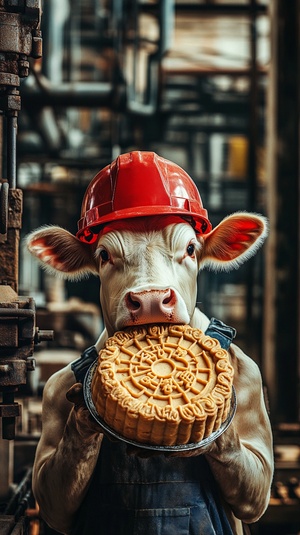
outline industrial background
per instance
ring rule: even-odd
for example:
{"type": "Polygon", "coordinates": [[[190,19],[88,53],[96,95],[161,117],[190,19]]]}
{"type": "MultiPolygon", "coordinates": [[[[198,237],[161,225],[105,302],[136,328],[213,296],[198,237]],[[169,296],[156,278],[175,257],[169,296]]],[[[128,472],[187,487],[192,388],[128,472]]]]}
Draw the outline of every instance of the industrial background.
{"type": "Polygon", "coordinates": [[[80,355],[82,350],[94,343],[102,326],[96,277],[80,283],[68,283],[43,272],[24,247],[23,237],[41,224],[58,224],[75,234],[84,190],[95,173],[123,152],[140,149],[154,151],[182,166],[195,180],[214,226],[230,212],[248,210],[268,215],[270,226],[269,238],[260,252],[237,272],[213,274],[204,270],[199,279],[199,300],[202,310],[238,328],[238,344],[261,366],[273,429],[276,469],[269,508],[261,520],[250,528],[253,535],[297,535],[300,531],[299,315],[299,112],[300,0],[193,0],[44,0],[0,0],[0,391],[2,398],[0,405],[0,535],[44,535],[57,533],[43,525],[31,492],[31,468],[41,428],[41,402],[44,383],[52,373],[80,355]]]}

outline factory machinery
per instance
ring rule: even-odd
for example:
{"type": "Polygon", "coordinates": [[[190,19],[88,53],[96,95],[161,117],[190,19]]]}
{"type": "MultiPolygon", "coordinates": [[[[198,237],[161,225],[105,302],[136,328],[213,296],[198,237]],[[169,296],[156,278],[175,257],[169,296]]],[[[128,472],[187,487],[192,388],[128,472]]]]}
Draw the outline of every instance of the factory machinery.
{"type": "MultiPolygon", "coordinates": [[[[265,185],[259,174],[259,155],[265,139],[267,71],[257,67],[257,20],[268,16],[267,7],[263,2],[236,3],[160,1],[94,0],[87,1],[49,0],[42,5],[41,0],[0,0],[0,395],[0,535],[48,535],[56,533],[42,522],[31,489],[32,464],[41,426],[40,410],[43,385],[49,376],[93,342],[102,324],[101,313],[97,304],[98,289],[96,281],[90,281],[89,287],[57,280],[41,273],[23,249],[22,240],[26,233],[42,224],[59,224],[74,233],[84,189],[94,173],[120,153],[132,149],[154,150],[171,159],[175,149],[179,161],[195,179],[215,225],[225,214],[242,208],[265,212],[265,185]],[[201,16],[205,21],[220,17],[246,17],[249,23],[249,42],[250,58],[247,66],[209,68],[191,63],[183,68],[174,56],[172,49],[176,17],[189,20],[201,16]],[[245,149],[246,138],[248,159],[245,170],[233,162],[231,153],[238,157],[245,149]],[[220,147],[221,135],[232,141],[220,147]]],[[[243,274],[245,283],[235,275],[226,281],[218,274],[218,283],[207,273],[201,279],[199,293],[204,295],[206,312],[222,315],[223,321],[232,322],[264,371],[262,344],[262,257],[257,254],[257,260],[243,274]]],[[[300,431],[298,422],[282,419],[274,423],[276,469],[270,506],[262,520],[250,528],[253,535],[296,535],[300,530],[300,431]]]]}

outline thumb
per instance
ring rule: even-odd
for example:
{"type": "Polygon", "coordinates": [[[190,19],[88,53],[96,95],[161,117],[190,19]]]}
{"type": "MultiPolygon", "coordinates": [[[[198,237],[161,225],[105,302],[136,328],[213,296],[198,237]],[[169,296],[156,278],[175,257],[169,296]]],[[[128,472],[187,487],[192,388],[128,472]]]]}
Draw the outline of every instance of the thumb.
{"type": "Polygon", "coordinates": [[[66,398],[78,408],[78,407],[83,406],[85,406],[85,403],[83,393],[83,387],[81,383],[76,383],[67,391],[66,396],[66,398]]]}

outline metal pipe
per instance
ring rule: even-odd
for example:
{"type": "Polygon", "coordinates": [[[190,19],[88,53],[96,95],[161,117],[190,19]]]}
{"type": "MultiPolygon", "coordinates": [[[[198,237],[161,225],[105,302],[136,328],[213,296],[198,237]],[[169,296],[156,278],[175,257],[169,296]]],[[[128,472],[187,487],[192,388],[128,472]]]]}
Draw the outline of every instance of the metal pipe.
{"type": "Polygon", "coordinates": [[[22,91],[22,101],[26,107],[34,104],[36,108],[46,106],[61,107],[59,106],[69,107],[73,106],[82,107],[97,107],[104,106],[111,107],[114,95],[114,89],[112,84],[108,82],[96,82],[90,83],[80,82],[72,83],[64,83],[56,87],[45,83],[35,87],[28,87],[24,84],[22,91]]]}
{"type": "MultiPolygon", "coordinates": [[[[248,16],[249,12],[249,4],[240,2],[235,4],[231,3],[205,3],[207,4],[196,2],[185,2],[176,1],[175,8],[176,13],[188,13],[188,12],[203,16],[217,16],[215,17],[224,16],[248,16]]],[[[142,13],[147,13],[156,14],[158,11],[158,3],[148,3],[140,3],[140,9],[142,13]]],[[[268,13],[268,6],[263,4],[257,4],[255,8],[257,15],[268,13]]]]}
{"type": "Polygon", "coordinates": [[[16,189],[16,151],[17,129],[17,116],[8,114],[7,119],[7,178],[11,189],[16,189]]]}
{"type": "MultiPolygon", "coordinates": [[[[2,417],[2,438],[8,440],[13,440],[15,437],[15,416],[4,416],[6,417],[2,417]]],[[[1,405],[9,405],[13,406],[15,405],[14,398],[14,392],[12,391],[6,391],[8,392],[3,392],[1,405]]]]}
{"type": "Polygon", "coordinates": [[[32,317],[35,315],[35,311],[30,309],[20,309],[14,308],[16,309],[6,308],[0,308],[0,317],[32,317]]]}

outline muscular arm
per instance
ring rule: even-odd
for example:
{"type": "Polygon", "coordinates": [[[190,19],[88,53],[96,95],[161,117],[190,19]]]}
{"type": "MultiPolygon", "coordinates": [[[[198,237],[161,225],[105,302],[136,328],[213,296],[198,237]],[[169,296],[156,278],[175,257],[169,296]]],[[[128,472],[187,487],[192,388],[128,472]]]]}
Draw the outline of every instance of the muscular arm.
{"type": "MultiPolygon", "coordinates": [[[[260,371],[254,361],[235,345],[231,343],[230,352],[234,369],[234,383],[237,399],[237,411],[229,428],[210,446],[205,451],[206,457],[223,496],[236,517],[247,523],[256,522],[262,515],[269,504],[270,489],[274,470],[272,434],[269,418],[267,413],[263,396],[262,381],[260,371]]],[[[200,310],[196,308],[193,319],[193,325],[205,331],[210,321],[200,310]]]]}
{"type": "Polygon", "coordinates": [[[90,479],[93,473],[101,445],[102,437],[96,423],[90,422],[91,418],[86,408],[74,405],[66,399],[66,393],[76,380],[69,365],[51,377],[45,387],[43,397],[43,431],[37,448],[33,471],[33,491],[41,511],[41,515],[51,527],[63,533],[69,533],[74,514],[80,505],[88,487],[90,479]]]}
{"type": "Polygon", "coordinates": [[[221,490],[222,495],[233,511],[236,517],[247,523],[256,522],[264,512],[269,502],[270,490],[273,474],[273,455],[271,427],[264,403],[261,376],[257,365],[236,346],[232,344],[231,349],[231,354],[235,372],[234,384],[237,396],[237,409],[236,414],[230,426],[214,443],[206,455],[208,462],[221,490]]]}
{"type": "MultiPolygon", "coordinates": [[[[69,533],[74,514],[80,505],[88,487],[97,459],[102,439],[86,408],[73,406],[66,398],[66,392],[74,382],[74,376],[70,368],[66,368],[51,378],[45,387],[43,405],[43,431],[36,455],[33,477],[33,489],[43,517],[53,528],[65,533],[69,533]]],[[[263,398],[260,372],[256,364],[237,347],[232,344],[231,354],[235,372],[234,382],[237,396],[237,412],[229,428],[205,452],[208,461],[225,500],[230,506],[236,517],[246,522],[254,522],[262,515],[268,505],[270,488],[273,472],[273,458],[271,429],[263,398]]],[[[201,326],[205,330],[206,317],[201,326]]]]}

